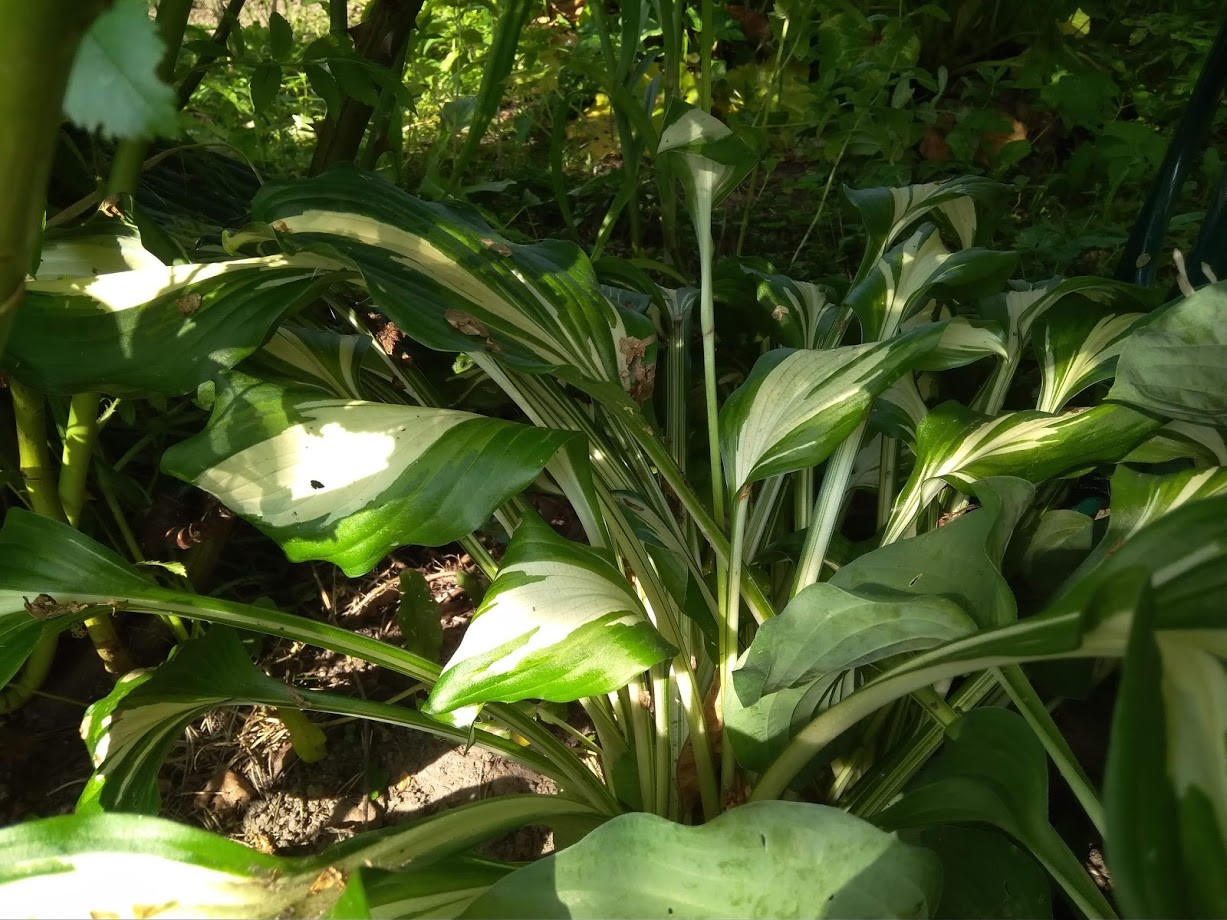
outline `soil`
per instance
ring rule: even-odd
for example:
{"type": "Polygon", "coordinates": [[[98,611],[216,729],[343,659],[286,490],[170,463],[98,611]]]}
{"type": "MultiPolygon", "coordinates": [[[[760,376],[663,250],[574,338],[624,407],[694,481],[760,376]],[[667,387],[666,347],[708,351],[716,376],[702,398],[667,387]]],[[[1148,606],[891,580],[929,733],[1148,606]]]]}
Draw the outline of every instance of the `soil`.
{"type": "MultiPolygon", "coordinates": [[[[192,724],[171,754],[159,779],[165,816],[221,833],[269,854],[300,855],[322,851],[330,844],[363,831],[409,822],[461,803],[509,793],[554,793],[553,782],[481,748],[465,749],[401,728],[313,714],[309,717],[324,730],[328,754],[310,765],[297,758],[284,727],[267,709],[218,709],[192,724]]],[[[92,767],[78,732],[85,705],[106,693],[111,684],[87,638],[65,636],[51,677],[41,694],[17,712],[0,719],[0,825],[71,812],[92,767]]],[[[323,565],[295,567],[309,571],[319,590],[319,605],[330,622],[385,641],[401,642],[395,614],[399,595],[399,574],[413,560],[391,557],[364,580],[349,582],[323,565]]],[[[299,687],[344,692],[377,699],[412,696],[412,683],[365,662],[295,643],[268,643],[257,661],[264,670],[299,687]]],[[[438,606],[444,633],[441,660],[453,652],[472,613],[472,603],[456,584],[456,570],[468,557],[434,554],[416,567],[426,577],[438,606]]],[[[528,827],[491,842],[481,852],[492,857],[516,861],[533,859],[554,849],[549,829],[528,827]]],[[[138,659],[152,654],[149,618],[133,618],[120,624],[138,659]]]]}

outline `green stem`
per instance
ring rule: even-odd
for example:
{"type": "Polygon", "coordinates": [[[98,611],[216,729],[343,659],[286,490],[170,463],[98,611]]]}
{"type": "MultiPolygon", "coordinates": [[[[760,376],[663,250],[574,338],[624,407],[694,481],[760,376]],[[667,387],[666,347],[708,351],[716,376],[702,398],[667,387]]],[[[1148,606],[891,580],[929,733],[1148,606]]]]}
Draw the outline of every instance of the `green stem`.
{"type": "Polygon", "coordinates": [[[807,533],[802,553],[799,561],[792,592],[793,597],[804,588],[818,581],[832,535],[840,518],[853,468],[866,425],[863,421],[840,445],[828,461],[819,493],[815,503],[812,523],[807,533]]]}
{"type": "Polygon", "coordinates": [[[713,296],[713,255],[714,245],[711,233],[711,202],[709,196],[696,196],[693,219],[700,253],[700,327],[702,341],[706,418],[713,515],[718,528],[723,529],[725,523],[724,490],[719,441],[718,416],[718,395],[716,379],[714,303],[713,296]]]}
{"type": "MultiPolygon", "coordinates": [[[[749,500],[748,485],[734,498],[732,528],[733,536],[728,571],[728,580],[720,647],[720,698],[722,705],[722,725],[727,726],[732,707],[730,701],[733,690],[733,674],[739,651],[740,580],[742,571],[742,558],[749,500]]],[[[721,793],[724,798],[733,790],[736,773],[736,762],[732,744],[725,729],[721,747],[721,793]]]]}
{"type": "Polygon", "coordinates": [[[642,704],[645,692],[644,686],[639,678],[634,678],[620,692],[623,708],[630,725],[636,759],[642,811],[660,815],[659,806],[656,799],[655,763],[651,731],[646,710],[642,704]]]}
{"type": "Polygon", "coordinates": [[[672,689],[668,668],[663,665],[655,665],[650,671],[651,676],[655,740],[655,769],[656,787],[655,792],[658,814],[675,820],[676,816],[671,794],[672,734],[670,724],[672,689]]]}
{"type": "Polygon", "coordinates": [[[899,445],[897,439],[883,435],[880,447],[879,476],[877,499],[877,525],[879,530],[884,528],[891,515],[895,496],[895,487],[897,478],[899,445]]]}
{"type": "Polygon", "coordinates": [[[31,510],[38,514],[63,522],[66,518],[57,493],[54,471],[51,467],[47,443],[46,418],[46,400],[42,394],[14,380],[10,380],[9,387],[13,402],[18,448],[19,469],[31,510]]]}
{"type": "Polygon", "coordinates": [[[47,678],[57,650],[59,633],[51,633],[40,638],[18,675],[6,686],[0,689],[0,715],[14,712],[26,704],[39,690],[47,678]]]}
{"type": "Polygon", "coordinates": [[[93,446],[98,430],[99,393],[78,393],[71,398],[68,418],[64,432],[62,458],[58,492],[65,518],[72,526],[79,527],[80,517],[86,499],[86,483],[93,446]]]}
{"type": "Polygon", "coordinates": [[[1090,780],[1084,772],[1043,702],[1021,668],[1015,664],[995,669],[995,675],[1015,706],[1044,746],[1057,769],[1065,780],[1100,836],[1106,835],[1106,824],[1102,804],[1090,780]]]}

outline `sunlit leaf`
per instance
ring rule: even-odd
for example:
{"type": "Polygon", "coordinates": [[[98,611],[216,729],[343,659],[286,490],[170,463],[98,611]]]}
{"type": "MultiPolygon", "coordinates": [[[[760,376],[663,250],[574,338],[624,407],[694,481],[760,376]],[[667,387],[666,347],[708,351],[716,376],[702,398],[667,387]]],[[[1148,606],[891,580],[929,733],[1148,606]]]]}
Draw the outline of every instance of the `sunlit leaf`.
{"type": "Polygon", "coordinates": [[[327,330],[320,330],[282,324],[264,346],[247,359],[242,368],[244,372],[268,381],[282,383],[290,387],[313,386],[338,397],[360,400],[364,397],[358,380],[364,357],[371,352],[372,342],[369,336],[340,334],[327,330]]]}
{"type": "Polygon", "coordinates": [[[1227,280],[1204,287],[1154,314],[1127,339],[1118,359],[1115,382],[1107,398],[1167,418],[1197,424],[1227,427],[1227,333],[1223,319],[1227,311],[1227,280]]]}
{"type": "Polygon", "coordinates": [[[451,410],[391,405],[332,398],[310,391],[290,390],[234,374],[220,384],[209,425],[204,432],[165,451],[163,469],[209,492],[280,544],[292,560],[325,559],[336,563],[352,576],[367,571],[390,550],[406,544],[443,545],[480,527],[498,505],[530,484],[570,435],[451,410]]]}
{"type": "Polygon", "coordinates": [[[286,249],[311,248],[359,272],[376,306],[403,330],[428,347],[444,351],[491,351],[521,370],[552,371],[577,383],[618,387],[641,399],[650,393],[655,371],[655,338],[651,321],[635,313],[617,309],[601,291],[589,260],[575,244],[555,241],[524,245],[507,242],[472,212],[420,201],[374,175],[341,165],[316,178],[265,184],[251,206],[253,219],[264,224],[234,238],[236,244],[276,235],[286,249]]]}
{"type": "Polygon", "coordinates": [[[962,488],[977,480],[993,476],[1016,476],[1038,483],[1100,463],[1116,460],[1158,428],[1160,423],[1143,414],[1123,406],[1105,405],[1060,415],[1037,412],[1015,412],[989,419],[956,403],[946,403],[930,411],[919,427],[916,448],[917,462],[906,484],[899,492],[882,540],[886,544],[906,534],[923,507],[938,496],[947,483],[962,488]]]}
{"type": "Polygon", "coordinates": [[[425,707],[426,713],[439,714],[494,701],[509,702],[531,698],[562,702],[620,689],[636,674],[671,656],[675,651],[657,634],[633,589],[605,553],[558,537],[542,520],[528,516],[517,528],[498,574],[472,620],[457,651],[445,667],[425,707]]]}
{"type": "Polygon", "coordinates": [[[117,0],[95,20],[82,41],[73,65],[64,101],[64,111],[70,120],[90,132],[97,130],[117,138],[136,138],[175,134],[179,128],[174,90],[156,76],[156,72],[165,50],[144,0],[117,0]]]}
{"type": "Polygon", "coordinates": [[[1006,357],[1005,334],[996,323],[972,317],[956,316],[944,322],[941,338],[931,355],[917,366],[919,370],[940,371],[964,366],[986,357],[996,356],[1006,357]]]}
{"type": "Polygon", "coordinates": [[[702,827],[687,827],[647,813],[627,814],[606,823],[577,844],[530,865],[497,882],[464,913],[463,917],[778,917],[928,917],[937,901],[940,882],[935,857],[836,809],[802,802],[755,802],[726,812],[702,827]]]}
{"type": "Polygon", "coordinates": [[[657,155],[673,160],[692,210],[706,210],[710,217],[710,209],[720,202],[750,171],[756,160],[755,152],[727,126],[711,115],[679,99],[670,99],[661,129],[657,155]]]}
{"type": "Polygon", "coordinates": [[[831,453],[864,418],[872,402],[902,372],[919,361],[935,347],[941,335],[941,324],[931,324],[887,342],[837,348],[825,351],[776,349],[758,360],[745,383],[729,396],[720,412],[720,435],[729,480],[734,492],[747,483],[819,463],[831,453]]]}
{"type": "Polygon", "coordinates": [[[5,358],[15,377],[39,389],[66,392],[90,390],[114,394],[139,393],[183,394],[254,352],[283,317],[314,300],[335,276],[321,259],[308,255],[291,257],[278,256],[213,263],[167,266],[160,263],[106,274],[42,279],[30,282],[5,358]]]}
{"type": "Polygon", "coordinates": [[[1117,359],[1130,333],[1146,315],[1137,313],[1117,314],[1101,309],[1083,309],[1068,315],[1049,314],[1039,320],[1034,341],[1041,371],[1041,392],[1036,406],[1039,411],[1060,412],[1071,398],[1091,385],[1111,378],[1115,371],[1117,359]]]}

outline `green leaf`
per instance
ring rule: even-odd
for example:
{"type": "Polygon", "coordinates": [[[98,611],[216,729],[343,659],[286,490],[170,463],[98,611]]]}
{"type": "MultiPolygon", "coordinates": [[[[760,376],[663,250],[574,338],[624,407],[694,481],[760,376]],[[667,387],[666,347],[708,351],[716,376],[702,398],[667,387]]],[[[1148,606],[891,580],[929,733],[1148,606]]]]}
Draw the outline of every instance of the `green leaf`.
{"type": "Polygon", "coordinates": [[[938,920],[964,920],[971,917],[1001,920],[1026,920],[1052,916],[1050,885],[1044,872],[1031,857],[1002,834],[988,828],[954,825],[930,827],[900,836],[934,852],[943,864],[942,895],[934,916],[938,920]]]}
{"type": "Polygon", "coordinates": [[[1091,915],[1112,916],[1112,911],[1076,857],[1048,822],[1048,779],[1046,758],[1042,745],[1021,717],[1005,709],[981,708],[969,712],[947,730],[948,739],[942,750],[930,763],[916,785],[898,801],[874,816],[876,823],[891,830],[954,823],[988,823],[1004,831],[1031,851],[1075,900],[1079,908],[1091,915]]]}
{"type": "Polygon", "coordinates": [[[1227,465],[1227,440],[1222,429],[1173,420],[1167,424],[1123,458],[1124,462],[1151,463],[1164,463],[1170,460],[1190,458],[1199,466],[1227,465]]]}
{"type": "Polygon", "coordinates": [[[1050,313],[1038,321],[1034,341],[1042,375],[1040,395],[1037,404],[1038,411],[1060,412],[1070,399],[1091,385],[1111,378],[1115,372],[1118,357],[1132,331],[1146,315],[1138,313],[1121,314],[1093,306],[1058,316],[1050,313]]]}
{"type": "Polygon", "coordinates": [[[852,593],[825,582],[808,586],[795,596],[780,614],[760,625],[743,663],[734,673],[734,688],[743,705],[753,705],[766,694],[839,677],[845,671],[932,646],[975,631],[975,623],[956,604],[943,598],[864,591],[852,593]]]}
{"type": "Polygon", "coordinates": [[[375,176],[341,165],[316,178],[265,184],[253,203],[253,219],[267,225],[234,237],[235,244],[267,237],[270,225],[285,248],[312,248],[359,272],[377,307],[424,346],[441,351],[490,351],[520,370],[551,372],[580,385],[617,388],[643,399],[650,393],[655,373],[655,334],[650,319],[615,307],[601,291],[590,263],[577,245],[556,241],[525,245],[508,243],[472,212],[420,201],[375,176]]]}
{"type": "Polygon", "coordinates": [[[1102,463],[1117,460],[1159,427],[1160,423],[1143,414],[1123,406],[1107,405],[1056,415],[1040,412],[1011,412],[991,419],[951,401],[931,410],[919,426],[916,447],[917,462],[896,500],[883,537],[883,544],[898,539],[908,531],[923,508],[938,496],[947,483],[963,489],[977,480],[994,476],[1016,476],[1037,483],[1102,463]]]}
{"type": "Polygon", "coordinates": [[[316,387],[335,396],[360,400],[363,396],[359,380],[364,357],[370,353],[372,342],[370,336],[341,334],[328,330],[320,330],[282,324],[265,345],[244,361],[242,370],[246,373],[267,381],[280,383],[289,387],[316,387]]]}
{"type": "Polygon", "coordinates": [[[860,213],[867,235],[864,258],[856,277],[858,281],[863,279],[886,251],[907,228],[935,210],[951,226],[963,249],[971,248],[982,234],[974,203],[994,197],[1001,188],[1000,184],[981,177],[965,176],[950,179],[940,183],[918,184],[904,187],[855,189],[844,186],[844,193],[860,213]]]}
{"type": "Polygon", "coordinates": [[[371,909],[371,916],[380,920],[409,920],[414,917],[429,920],[457,917],[474,900],[496,882],[511,872],[511,867],[484,861],[453,859],[443,864],[436,864],[419,869],[391,873],[372,870],[363,873],[371,909]]]}
{"type": "Polygon", "coordinates": [[[200,434],[165,451],[162,469],[206,490],[280,544],[291,560],[322,559],[334,562],[352,576],[368,571],[390,550],[407,544],[442,545],[473,531],[503,502],[529,485],[571,435],[450,410],[389,405],[323,397],[317,392],[289,390],[236,374],[221,380],[208,427],[200,434]]]}
{"type": "Polygon", "coordinates": [[[986,357],[996,356],[1005,357],[1007,353],[1004,332],[996,323],[972,317],[956,316],[942,324],[942,335],[932,354],[918,365],[918,370],[940,371],[964,366],[986,357]]]}
{"type": "Polygon", "coordinates": [[[437,682],[423,711],[431,714],[452,713],[458,722],[472,717],[454,710],[496,701],[511,702],[530,698],[564,702],[617,690],[638,673],[676,653],[656,631],[634,591],[604,552],[565,540],[538,518],[529,516],[517,527],[499,572],[473,618],[460,645],[437,682]]]}
{"type": "Polygon", "coordinates": [[[1144,590],[1130,632],[1112,730],[1105,786],[1105,803],[1108,823],[1107,854],[1115,892],[1128,916],[1222,916],[1227,910],[1227,880],[1219,869],[1227,862],[1227,659],[1227,642],[1209,646],[1195,634],[1155,632],[1153,599],[1144,590]]]}
{"type": "Polygon", "coordinates": [[[15,376],[32,387],[59,392],[99,391],[111,394],[186,394],[222,370],[230,368],[255,351],[283,317],[312,301],[333,279],[320,259],[310,256],[279,256],[203,264],[175,265],[152,264],[129,271],[30,281],[5,359],[15,376]]]}
{"type": "Polygon", "coordinates": [[[497,882],[465,911],[463,917],[626,917],[928,917],[937,901],[940,879],[935,857],[836,809],[811,804],[778,802],[747,803],[700,827],[687,827],[646,813],[626,814],[606,823],[576,845],[530,865],[497,882]]]}
{"type": "Polygon", "coordinates": [[[894,336],[902,324],[934,297],[979,296],[998,290],[1013,270],[1017,260],[1016,253],[973,248],[951,253],[944,244],[936,227],[925,224],[908,238],[886,253],[871,272],[848,292],[844,302],[856,312],[866,341],[884,340],[894,336]]]}
{"type": "Polygon", "coordinates": [[[729,128],[713,116],[677,98],[671,98],[668,103],[661,129],[656,155],[672,162],[685,192],[693,215],[697,212],[710,213],[749,173],[757,159],[754,151],[729,128]]]}
{"type": "Polygon", "coordinates": [[[58,232],[52,230],[44,237],[36,278],[40,281],[77,278],[78,279],[132,270],[163,268],[163,263],[143,246],[139,232],[134,225],[116,220],[105,222],[100,229],[94,221],[85,226],[58,232]]]}
{"type": "MultiPolygon", "coordinates": [[[[737,275],[753,282],[753,293],[760,307],[770,320],[766,325],[774,339],[787,347],[815,349],[826,345],[840,311],[840,304],[836,301],[828,299],[826,292],[819,285],[760,270],[744,263],[722,262],[717,268],[718,275],[723,271],[737,279],[737,275]]],[[[740,288],[735,279],[734,286],[740,288]]]]}
{"type": "Polygon", "coordinates": [[[399,576],[400,599],[396,612],[396,619],[403,635],[406,648],[428,660],[434,661],[438,659],[443,637],[439,606],[435,600],[424,575],[415,569],[405,569],[399,576]]]}
{"type": "Polygon", "coordinates": [[[1147,323],[1136,330],[1125,343],[1117,363],[1116,380],[1107,398],[1165,418],[1227,428],[1227,333],[1222,319],[1227,308],[1227,281],[1207,286],[1155,313],[1147,323]]]}
{"type": "Polygon", "coordinates": [[[82,40],[73,64],[64,100],[64,110],[69,119],[88,132],[99,130],[118,139],[171,135],[178,133],[178,117],[174,90],[158,78],[156,72],[165,50],[144,0],[117,0],[95,20],[82,40]]]}
{"type": "Polygon", "coordinates": [[[1009,477],[992,477],[967,486],[980,501],[980,508],[962,514],[942,526],[915,537],[884,545],[843,565],[828,583],[849,591],[895,592],[942,597],[954,602],[983,630],[1015,621],[1016,609],[1010,589],[1000,573],[1001,562],[1012,533],[1034,497],[1034,490],[1027,481],[1009,477]]]}
{"type": "Polygon", "coordinates": [[[724,711],[724,735],[733,745],[738,764],[749,771],[762,772],[779,756],[799,730],[813,718],[815,713],[848,695],[856,688],[855,674],[845,672],[833,677],[826,677],[794,688],[766,694],[750,705],[743,703],[737,692],[731,694],[724,711]]]}
{"type": "Polygon", "coordinates": [[[731,394],[720,411],[720,434],[728,479],[734,494],[750,482],[815,465],[825,459],[863,420],[874,398],[883,392],[897,376],[918,362],[935,347],[941,335],[941,324],[932,324],[886,342],[838,348],[824,351],[777,349],[759,358],[744,384],[731,394]]]}
{"type": "Polygon", "coordinates": [[[282,77],[282,67],[275,62],[263,61],[256,65],[250,80],[249,89],[254,112],[257,118],[268,117],[268,108],[276,98],[280,90],[282,77]]]}

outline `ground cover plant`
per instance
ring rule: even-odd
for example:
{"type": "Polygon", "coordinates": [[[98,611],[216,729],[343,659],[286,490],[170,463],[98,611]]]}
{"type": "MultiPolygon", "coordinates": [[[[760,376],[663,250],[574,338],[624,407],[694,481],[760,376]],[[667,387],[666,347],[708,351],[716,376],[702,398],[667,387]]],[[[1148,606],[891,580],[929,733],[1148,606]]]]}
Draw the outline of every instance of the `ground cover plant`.
{"type": "MultiPolygon", "coordinates": [[[[108,8],[5,10],[42,48],[17,52],[0,103],[31,130],[22,147],[0,149],[28,177],[6,206],[0,323],[6,389],[0,570],[0,707],[14,715],[42,695],[62,636],[82,631],[116,679],[82,714],[81,737],[94,766],[70,813],[0,828],[0,903],[16,915],[417,916],[1217,916],[1227,912],[1227,631],[1226,282],[1217,281],[1214,242],[1198,241],[1170,296],[1138,273],[1158,257],[1157,241],[1120,276],[1038,276],[1002,235],[1024,183],[1002,181],[1029,153],[968,118],[942,129],[937,104],[954,75],[987,68],[976,8],[877,14],[656,3],[561,10],[522,2],[503,11],[373,0],[356,26],[338,3],[309,43],[276,8],[256,29],[229,3],[207,39],[190,31],[191,2],[122,0],[108,8]],[[544,780],[537,792],[488,795],[305,853],[266,852],[169,818],[163,768],[185,731],[222,706],[270,711],[304,763],[327,756],[320,718],[386,726],[495,755],[544,780]],[[320,563],[358,579],[406,547],[460,547],[475,567],[473,618],[449,647],[422,575],[402,572],[395,642],[261,596],[259,577],[212,581],[226,538],[179,532],[181,555],[145,553],[131,512],[165,481],[210,498],[221,528],[250,526],[252,553],[320,563]],[[148,142],[178,129],[177,112],[221,63],[245,67],[255,125],[271,125],[287,79],[301,79],[323,105],[309,159],[284,158],[277,178],[148,142]],[[823,219],[849,222],[820,273],[741,252],[789,126],[778,115],[800,97],[825,106],[804,131],[837,146],[819,171],[816,213],[791,229],[799,249],[823,219]],[[590,196],[571,194],[565,161],[590,125],[518,85],[517,61],[551,44],[533,29],[576,19],[574,54],[558,52],[558,87],[597,87],[620,164],[590,196]],[[530,238],[516,220],[543,200],[525,186],[509,220],[489,206],[511,186],[477,179],[487,128],[529,142],[541,117],[559,238],[530,238]],[[445,42],[456,31],[491,29],[481,70],[454,78],[468,102],[431,100],[436,136],[414,148],[408,62],[445,42]],[[395,696],[312,688],[263,666],[267,641],[325,650],[404,679],[395,696]],[[1096,687],[1108,694],[1102,763],[1077,754],[1052,704],[1096,687]],[[555,851],[539,859],[494,859],[482,845],[524,826],[550,827],[555,851]],[[902,175],[902,160],[931,127],[945,131],[947,174],[902,175]],[[1105,878],[1090,874],[1078,834],[1102,844],[1105,878]],[[877,165],[840,189],[834,177],[861,156],[877,165]],[[133,647],[138,617],[161,637],[151,652],[133,647]],[[156,178],[166,161],[193,178],[177,188],[156,178]],[[59,135],[59,97],[80,130],[59,135]],[[81,187],[95,163],[106,163],[104,184],[81,187]],[[933,54],[933,31],[952,39],[946,58],[933,54]],[[590,221],[570,206],[600,201],[590,221]]],[[[1056,5],[1045,22],[1072,42],[1093,16],[1056,5]]],[[[991,17],[995,50],[1036,39],[1008,15],[991,17]]],[[[1087,100],[1055,80],[1056,110],[1092,119],[1087,100]]],[[[280,134],[239,143],[248,158],[280,134]]],[[[1024,58],[1010,79],[1037,79],[1024,58]]]]}

